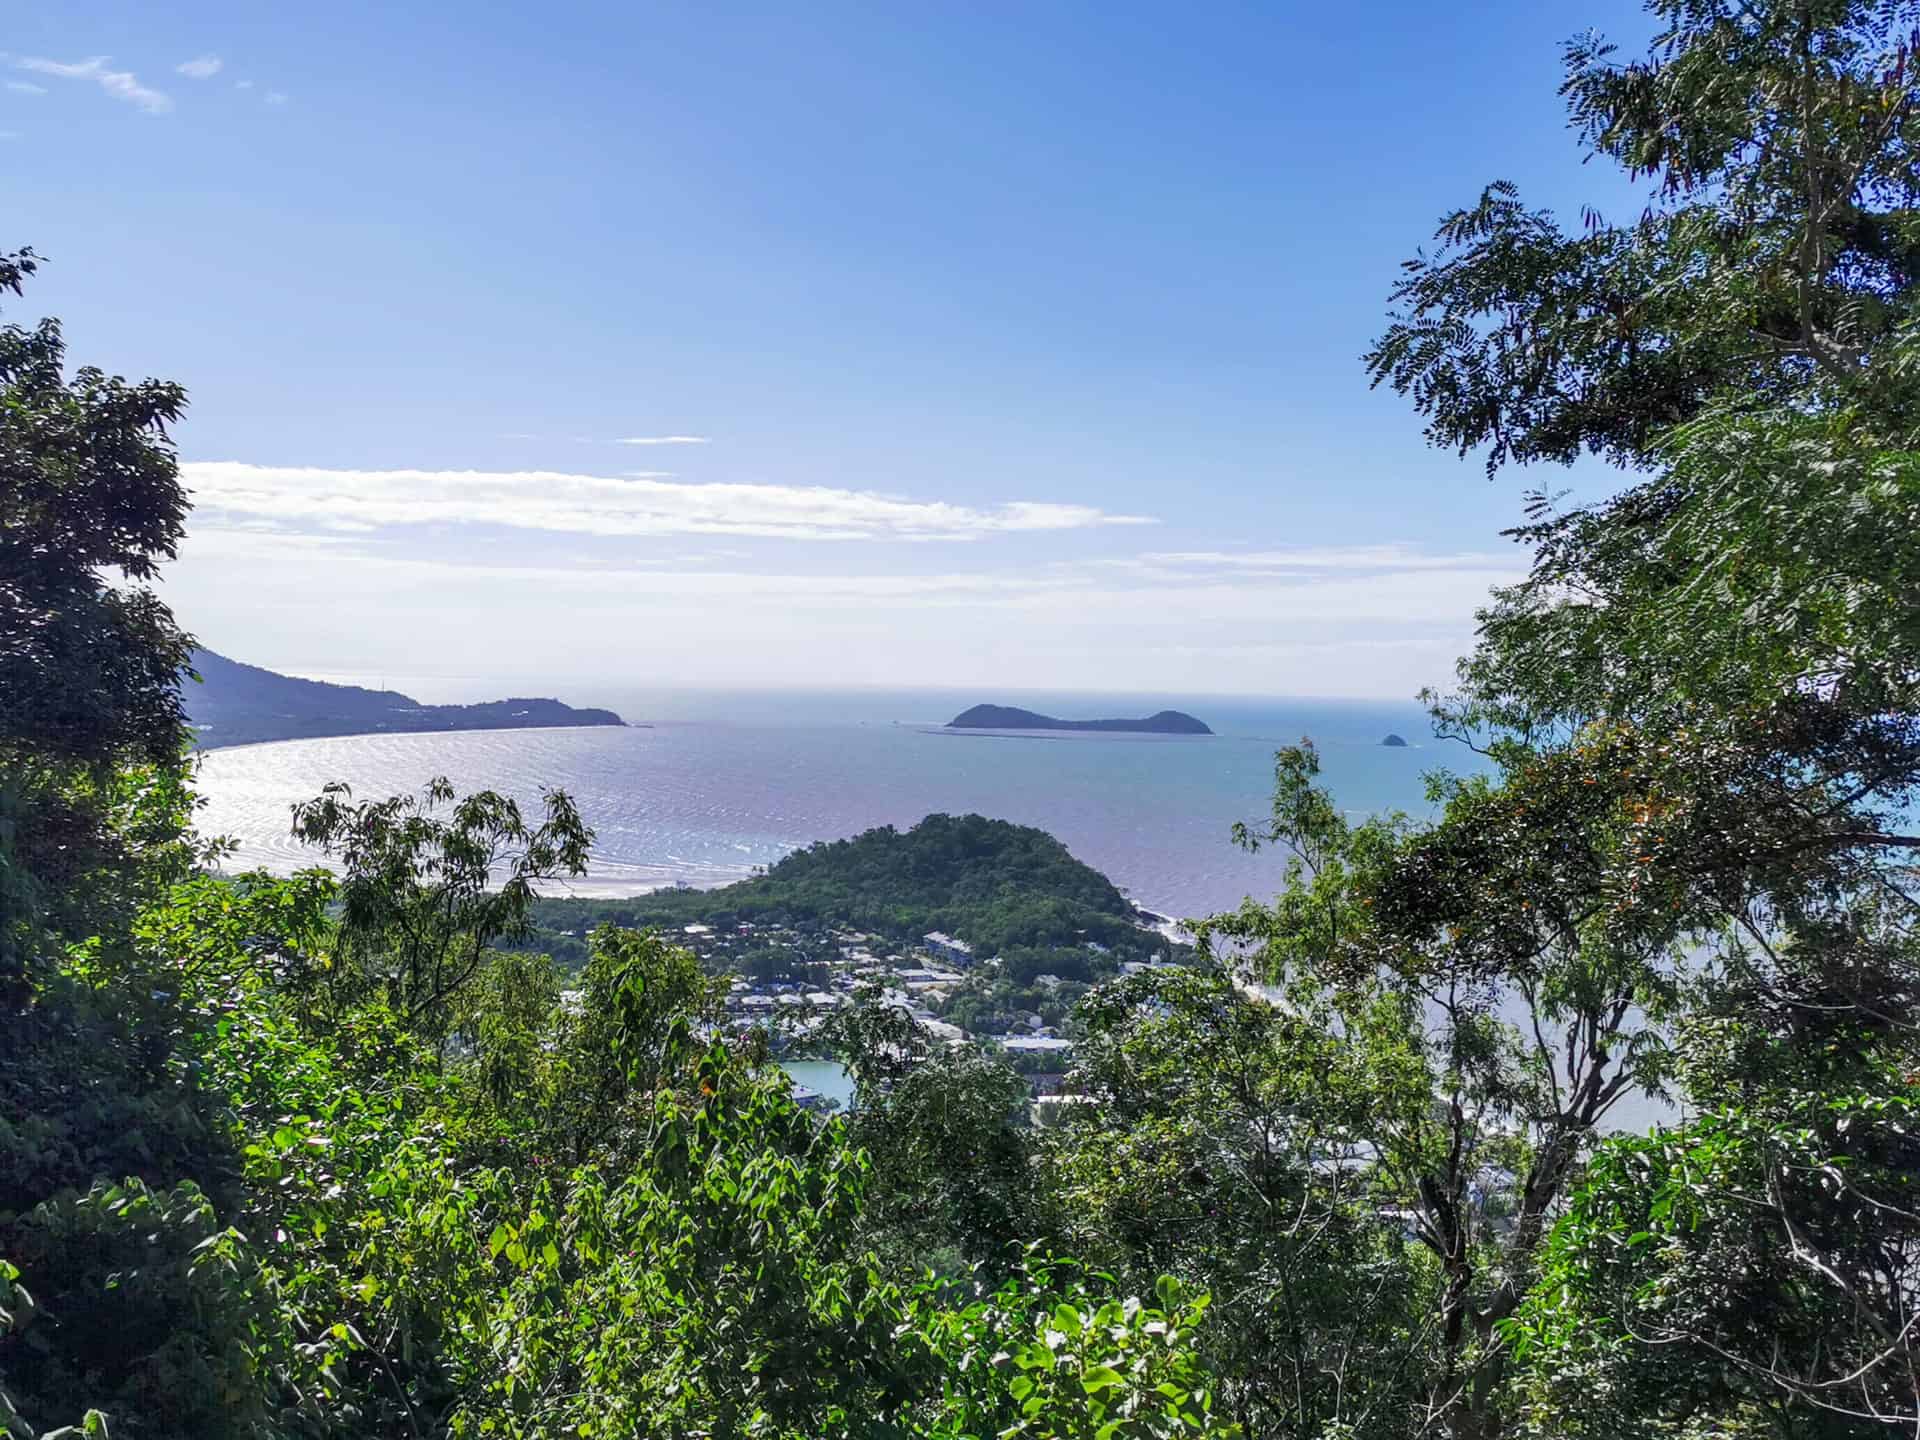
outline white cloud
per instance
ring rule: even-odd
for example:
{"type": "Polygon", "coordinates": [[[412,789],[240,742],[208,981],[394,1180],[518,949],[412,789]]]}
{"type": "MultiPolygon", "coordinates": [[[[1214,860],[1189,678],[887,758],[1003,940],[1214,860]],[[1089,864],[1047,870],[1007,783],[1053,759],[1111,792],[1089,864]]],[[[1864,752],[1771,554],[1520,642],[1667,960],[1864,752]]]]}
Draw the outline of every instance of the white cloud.
{"type": "Polygon", "coordinates": [[[19,132],[11,130],[0,130],[0,141],[12,141],[21,138],[19,132]]]}
{"type": "Polygon", "coordinates": [[[253,88],[256,83],[251,79],[244,79],[235,82],[235,88],[241,90],[245,90],[253,88]]]}
{"type": "Polygon", "coordinates": [[[266,104],[277,106],[286,104],[289,97],[284,93],[276,91],[267,91],[263,98],[266,104]]]}
{"type": "Polygon", "coordinates": [[[423,653],[483,676],[517,662],[546,676],[669,675],[683,685],[861,684],[1124,689],[1147,683],[1171,691],[1410,696],[1424,684],[1444,684],[1473,636],[1473,612],[1512,572],[1425,568],[1287,579],[1245,574],[1160,578],[1094,564],[971,570],[886,561],[887,573],[793,573],[803,561],[774,574],[727,549],[681,548],[645,564],[506,560],[517,547],[423,555],[361,537],[260,531],[200,523],[167,576],[168,598],[189,627],[268,660],[291,644],[401,671],[423,653]]]}
{"type": "Polygon", "coordinates": [[[181,468],[202,512],[310,526],[345,521],[377,526],[480,524],[588,536],[703,534],[818,540],[966,540],[993,533],[1051,531],[1154,523],[1149,517],[1117,515],[1086,505],[1018,501],[986,508],[825,487],[727,483],[698,484],[655,478],[619,478],[544,471],[345,470],[195,461],[181,468]]]}
{"type": "MultiPolygon", "coordinates": [[[[405,578],[443,583],[520,584],[579,597],[598,593],[608,599],[678,596],[701,599],[772,600],[785,604],[865,605],[875,601],[1057,611],[1064,615],[1096,613],[1103,619],[1154,628],[1194,620],[1293,623],[1391,622],[1411,629],[1468,622],[1491,588],[1520,579],[1520,570],[1414,570],[1318,579],[1144,580],[1121,578],[1097,564],[1065,565],[1042,570],[913,570],[854,574],[843,570],[803,573],[725,568],[687,569],[692,553],[641,566],[622,563],[512,563],[398,553],[358,542],[359,524],[330,522],[324,534],[292,532],[264,521],[196,526],[198,549],[232,558],[259,553],[262,545],[331,554],[341,562],[405,578]]],[[[738,561],[745,552],[718,548],[702,552],[708,559],[738,561]]]]}
{"type": "Polygon", "coordinates": [[[5,83],[8,91],[29,95],[43,95],[47,93],[46,87],[31,82],[18,80],[12,80],[5,83]]]}
{"type": "MultiPolygon", "coordinates": [[[[396,554],[355,544],[339,549],[343,536],[302,534],[218,524],[195,527],[194,547],[200,557],[275,563],[274,554],[323,553],[370,576],[424,584],[426,590],[471,584],[499,593],[522,586],[527,594],[565,595],[568,606],[598,602],[615,609],[663,600],[830,609],[868,607],[878,601],[922,607],[1015,610],[1066,620],[1096,615],[1103,625],[1124,625],[1138,633],[1174,628],[1180,645],[1192,641],[1195,626],[1248,623],[1259,626],[1389,624],[1404,635],[1437,626],[1466,626],[1492,586],[1513,583],[1519,571],[1422,569],[1306,580],[1146,581],[1124,579],[1097,565],[1064,566],[1042,571],[951,570],[890,573],[783,573],[735,568],[690,569],[618,564],[510,564],[396,554]]],[[[1314,638],[1292,634],[1284,642],[1298,646],[1314,638]]],[[[720,550],[708,555],[731,558],[738,553],[720,550]]]]}
{"type": "Polygon", "coordinates": [[[620,438],[615,443],[633,446],[687,445],[700,445],[710,443],[709,437],[686,435],[667,435],[663,436],[641,436],[620,438]]]}
{"type": "Polygon", "coordinates": [[[37,57],[22,58],[14,62],[17,68],[65,79],[93,80],[109,95],[154,114],[167,113],[174,103],[165,93],[141,84],[132,72],[108,70],[109,57],[96,56],[80,62],[60,62],[37,57]]]}
{"type": "Polygon", "coordinates": [[[175,67],[177,73],[195,80],[211,78],[223,68],[223,60],[217,55],[207,54],[182,63],[175,67]]]}

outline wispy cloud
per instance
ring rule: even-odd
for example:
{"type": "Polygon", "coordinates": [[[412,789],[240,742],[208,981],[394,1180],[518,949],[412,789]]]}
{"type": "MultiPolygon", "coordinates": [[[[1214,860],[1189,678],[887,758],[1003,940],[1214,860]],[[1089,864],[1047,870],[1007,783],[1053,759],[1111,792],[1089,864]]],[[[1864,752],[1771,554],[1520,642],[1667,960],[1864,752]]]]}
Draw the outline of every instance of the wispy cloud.
{"type": "Polygon", "coordinates": [[[223,67],[223,61],[218,55],[207,54],[184,62],[175,67],[177,73],[189,78],[199,80],[210,78],[219,73],[223,67]]]}
{"type": "Polygon", "coordinates": [[[286,104],[289,98],[285,93],[277,91],[267,91],[263,98],[266,104],[277,106],[286,104]]]}
{"type": "Polygon", "coordinates": [[[247,90],[255,87],[255,81],[251,79],[243,79],[235,82],[235,88],[239,90],[247,90]]]}
{"type": "Polygon", "coordinates": [[[688,435],[665,435],[663,436],[639,436],[619,438],[615,443],[633,446],[697,445],[710,443],[709,437],[688,435]]]}
{"type": "Polygon", "coordinates": [[[861,573],[839,568],[813,574],[744,568],[742,552],[722,548],[676,555],[645,565],[581,561],[567,564],[502,562],[476,558],[473,553],[435,556],[396,553],[391,546],[361,546],[350,527],[330,523],[323,534],[289,531],[264,521],[202,523],[193,534],[196,553],[272,565],[284,556],[310,552],[363,571],[447,584],[524,586],[570,597],[599,596],[623,606],[649,596],[857,608],[878,601],[938,608],[1044,611],[1067,617],[1097,614],[1105,622],[1148,631],[1175,627],[1178,644],[1195,643],[1188,621],[1251,626],[1257,638],[1235,643],[1299,645],[1329,641],[1328,635],[1272,634],[1272,627],[1306,623],[1391,625],[1391,639],[1467,624],[1492,587],[1518,579],[1518,572],[1420,570],[1313,580],[1193,581],[1123,577],[1096,565],[1068,565],[1046,570],[932,569],[861,573]]]}
{"type": "Polygon", "coordinates": [[[28,81],[18,80],[11,80],[6,82],[6,89],[15,93],[30,95],[43,95],[47,93],[46,87],[28,81]]]}
{"type": "Polygon", "coordinates": [[[378,526],[477,524],[588,536],[703,534],[818,540],[968,540],[997,533],[1054,531],[1155,523],[1149,517],[1113,514],[1087,505],[1017,501],[986,508],[826,487],[722,483],[698,484],[651,477],[620,478],[544,471],[349,470],[257,465],[238,462],[194,462],[181,467],[202,511],[303,525],[324,525],[342,521],[378,526]]]}
{"type": "Polygon", "coordinates": [[[1351,546],[1306,546],[1249,550],[1225,550],[1149,552],[1136,557],[1137,562],[1171,569],[1236,572],[1305,573],[1327,571],[1355,571],[1481,569],[1512,564],[1513,555],[1478,552],[1433,552],[1407,542],[1351,546]]]}
{"type": "Polygon", "coordinates": [[[688,684],[867,683],[1117,689],[1150,681],[1167,692],[1412,696],[1423,684],[1443,684],[1474,635],[1474,611],[1515,572],[1428,568],[1283,577],[1242,573],[1142,574],[1090,562],[1038,567],[1013,561],[970,568],[995,548],[900,555],[884,546],[787,555],[790,563],[769,565],[765,546],[745,555],[721,542],[593,547],[560,558],[509,535],[498,545],[415,543],[425,537],[275,530],[210,517],[198,520],[165,584],[178,614],[216,619],[229,634],[252,625],[264,644],[285,645],[291,636],[402,670],[406,657],[429,651],[476,673],[498,673],[502,655],[533,655],[546,675],[669,672],[688,684]]]}
{"type": "Polygon", "coordinates": [[[96,56],[80,62],[61,62],[39,57],[24,57],[15,62],[16,68],[59,78],[94,81],[107,94],[154,114],[167,113],[174,103],[165,93],[142,84],[132,72],[109,69],[109,57],[96,56]]]}

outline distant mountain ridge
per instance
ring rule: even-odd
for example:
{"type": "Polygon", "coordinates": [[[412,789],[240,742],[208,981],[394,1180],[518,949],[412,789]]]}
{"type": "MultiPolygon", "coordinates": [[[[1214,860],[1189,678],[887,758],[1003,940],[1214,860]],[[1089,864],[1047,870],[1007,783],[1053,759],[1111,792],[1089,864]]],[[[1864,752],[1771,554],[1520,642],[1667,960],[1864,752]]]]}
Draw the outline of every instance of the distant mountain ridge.
{"type": "Polygon", "coordinates": [[[969,729],[1041,730],[1210,735],[1214,733],[1204,722],[1184,712],[1164,710],[1140,719],[1065,720],[1014,707],[980,704],[970,708],[948,722],[948,728],[969,729]]]}
{"type": "Polygon", "coordinates": [[[618,715],[606,709],[577,709],[552,698],[515,698],[465,705],[425,705],[402,693],[288,677],[202,649],[194,651],[190,667],[202,678],[198,684],[188,677],[183,686],[184,705],[201,749],[280,740],[371,733],[422,733],[490,729],[625,725],[618,715]]]}

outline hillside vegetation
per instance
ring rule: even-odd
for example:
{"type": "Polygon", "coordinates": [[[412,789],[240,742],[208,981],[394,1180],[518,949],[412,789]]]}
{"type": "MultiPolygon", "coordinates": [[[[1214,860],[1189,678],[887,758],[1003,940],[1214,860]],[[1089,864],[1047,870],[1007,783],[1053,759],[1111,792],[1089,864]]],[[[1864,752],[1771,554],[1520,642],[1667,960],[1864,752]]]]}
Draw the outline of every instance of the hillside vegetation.
{"type": "Polygon", "coordinates": [[[540,899],[533,909],[536,924],[547,930],[580,931],[605,922],[638,927],[778,918],[843,923],[907,942],[937,930],[968,940],[984,956],[1009,947],[1072,946],[1092,940],[1127,951],[1164,949],[1164,942],[1139,928],[1135,909],[1104,875],[1075,859],[1059,841],[1041,830],[978,816],[931,815],[904,832],[890,826],[795,851],[755,878],[710,891],[671,890],[623,901],[540,899]]]}
{"type": "MultiPolygon", "coordinates": [[[[858,1108],[828,1119],[800,1108],[762,1030],[718,1041],[716,982],[661,936],[603,925],[572,970],[525,946],[538,890],[584,873],[593,837],[567,795],[547,793],[537,815],[492,792],[364,798],[332,786],[296,808],[292,827],[333,869],[221,877],[222,847],[198,835],[180,678],[192,645],[154,588],[189,512],[172,440],[185,392],[68,366],[58,323],[0,326],[0,1430],[11,1440],[629,1440],[1865,1440],[1920,1427],[1920,485],[1920,6],[1897,0],[1654,0],[1655,43],[1630,59],[1588,33],[1568,43],[1563,94],[1587,157],[1637,182],[1624,217],[1555,218],[1498,182],[1450,216],[1404,269],[1367,367],[1423,417],[1433,444],[1509,469],[1603,455],[1621,466],[1612,498],[1568,507],[1552,474],[1527,481],[1524,577],[1492,594],[1434,726],[1486,753],[1488,774],[1431,780],[1435,819],[1352,815],[1321,785],[1311,744],[1276,754],[1271,812],[1232,838],[1285,857],[1279,889],[1203,923],[1198,962],[1088,986],[1075,1000],[1072,1068],[1045,1114],[989,1050],[942,1044],[898,1008],[849,1004],[812,1035],[854,1074],[858,1108]],[[1638,1092],[1671,1100],[1665,1124],[1620,1134],[1621,1101],[1638,1092]]],[[[740,903],[844,908],[878,926],[977,925],[976,938],[1125,924],[1125,900],[1042,836],[974,816],[812,848],[741,888],[740,903]]],[[[39,258],[0,254],[0,295],[20,296],[39,258]]]]}

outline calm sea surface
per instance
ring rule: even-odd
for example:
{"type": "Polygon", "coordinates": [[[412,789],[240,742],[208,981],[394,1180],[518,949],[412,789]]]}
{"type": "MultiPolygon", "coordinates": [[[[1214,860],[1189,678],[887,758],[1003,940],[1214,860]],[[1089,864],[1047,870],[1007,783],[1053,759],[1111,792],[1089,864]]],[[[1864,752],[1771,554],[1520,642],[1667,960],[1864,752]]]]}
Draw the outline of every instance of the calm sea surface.
{"type": "Polygon", "coordinates": [[[1324,780],[1341,806],[1356,814],[1395,808],[1425,814],[1422,775],[1433,768],[1471,769],[1476,758],[1462,747],[1433,740],[1424,714],[1412,704],[1121,697],[860,694],[570,696],[579,703],[612,704],[635,727],[350,737],[241,747],[207,753],[201,773],[203,833],[231,836],[241,847],[233,866],[289,870],[318,861],[288,837],[290,806],[341,779],[362,799],[413,790],[443,774],[461,791],[494,788],[535,806],[543,787],[568,791],[596,832],[591,874],[575,892],[625,895],[676,881],[707,887],[741,878],[800,846],[890,823],[904,828],[932,812],[974,812],[1042,827],[1148,907],[1186,917],[1209,913],[1272,890],[1282,861],[1236,851],[1228,835],[1233,821],[1258,819],[1268,808],[1275,747],[1310,735],[1321,750],[1324,780]],[[1168,705],[1199,715],[1219,733],[1212,737],[1097,735],[1006,736],[941,732],[943,721],[982,697],[1069,716],[1143,714],[1168,705]],[[1390,731],[1412,742],[1405,750],[1378,743],[1390,731]]]}

